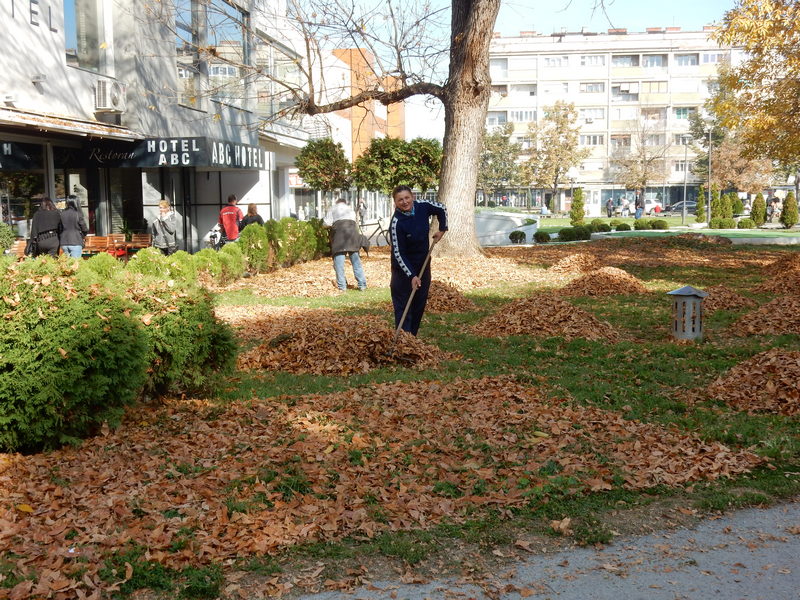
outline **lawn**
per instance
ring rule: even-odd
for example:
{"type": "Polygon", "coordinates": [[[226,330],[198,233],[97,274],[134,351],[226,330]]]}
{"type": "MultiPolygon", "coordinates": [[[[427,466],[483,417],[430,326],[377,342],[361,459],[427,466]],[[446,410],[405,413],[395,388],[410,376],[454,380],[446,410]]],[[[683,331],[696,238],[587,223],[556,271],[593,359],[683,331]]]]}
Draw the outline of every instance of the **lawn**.
{"type": "Polygon", "coordinates": [[[417,340],[402,336],[394,348],[388,293],[388,254],[379,250],[364,260],[370,290],[335,294],[329,259],[247,279],[216,292],[218,315],[236,328],[241,346],[238,371],[205,398],[166,398],[130,409],[122,426],[78,447],[32,456],[0,455],[0,597],[124,597],[251,598],[324,588],[340,590],[394,568],[413,578],[486,560],[556,543],[607,544],[638,519],[657,526],[658,516],[641,517],[652,506],[679,519],[727,508],[771,503],[800,493],[800,427],[796,377],[800,375],[800,255],[795,248],[729,246],[675,238],[639,238],[494,250],[475,260],[434,259],[433,276],[438,283],[417,340]],[[702,341],[680,344],[670,338],[671,304],[666,292],[685,285],[711,290],[702,341]]]}

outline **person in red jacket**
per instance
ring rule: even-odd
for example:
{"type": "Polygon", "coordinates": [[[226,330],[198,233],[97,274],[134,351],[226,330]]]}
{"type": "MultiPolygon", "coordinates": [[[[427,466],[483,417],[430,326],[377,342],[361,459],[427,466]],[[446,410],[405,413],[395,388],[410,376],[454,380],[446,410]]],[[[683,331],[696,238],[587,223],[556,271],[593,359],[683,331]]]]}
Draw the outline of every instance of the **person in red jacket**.
{"type": "Polygon", "coordinates": [[[234,194],[230,194],[227,200],[228,204],[220,210],[219,223],[223,231],[226,241],[235,241],[239,236],[239,225],[244,216],[241,210],[237,207],[238,199],[234,194]]]}

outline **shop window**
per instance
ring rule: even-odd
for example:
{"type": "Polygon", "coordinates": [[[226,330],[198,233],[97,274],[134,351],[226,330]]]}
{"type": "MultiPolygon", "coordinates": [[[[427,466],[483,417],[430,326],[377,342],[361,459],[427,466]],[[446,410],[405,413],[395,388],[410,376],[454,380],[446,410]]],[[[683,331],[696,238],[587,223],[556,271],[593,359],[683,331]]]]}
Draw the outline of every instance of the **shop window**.
{"type": "Polygon", "coordinates": [[[249,31],[249,15],[238,8],[222,0],[210,0],[207,5],[207,34],[209,47],[213,48],[215,55],[214,63],[209,66],[209,85],[212,98],[235,106],[244,107],[246,96],[246,66],[251,64],[251,47],[249,31]]]}
{"type": "Polygon", "coordinates": [[[101,54],[101,49],[107,45],[108,41],[104,38],[102,26],[102,3],[97,0],[64,0],[64,24],[66,48],[66,61],[67,65],[98,72],[104,72],[101,54]]]}
{"type": "Polygon", "coordinates": [[[199,18],[196,6],[193,0],[175,0],[175,35],[177,70],[177,101],[181,104],[193,107],[198,107],[200,103],[199,92],[199,85],[200,77],[198,48],[200,44],[199,35],[199,18]]]}

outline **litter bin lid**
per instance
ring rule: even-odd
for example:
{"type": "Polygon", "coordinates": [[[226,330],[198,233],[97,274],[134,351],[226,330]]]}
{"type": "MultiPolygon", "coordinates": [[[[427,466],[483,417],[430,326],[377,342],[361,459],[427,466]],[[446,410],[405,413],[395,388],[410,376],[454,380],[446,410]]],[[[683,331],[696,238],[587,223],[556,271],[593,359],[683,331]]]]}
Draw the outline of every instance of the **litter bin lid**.
{"type": "Polygon", "coordinates": [[[696,296],[702,298],[708,297],[708,293],[690,286],[684,286],[684,287],[671,291],[667,293],[668,295],[685,296],[696,296]]]}

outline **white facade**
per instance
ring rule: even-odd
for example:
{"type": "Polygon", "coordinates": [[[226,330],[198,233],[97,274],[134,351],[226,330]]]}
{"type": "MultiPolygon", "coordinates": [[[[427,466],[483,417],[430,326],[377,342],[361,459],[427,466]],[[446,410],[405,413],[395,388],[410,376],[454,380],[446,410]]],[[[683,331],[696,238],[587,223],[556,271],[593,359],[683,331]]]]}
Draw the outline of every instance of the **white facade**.
{"type": "Polygon", "coordinates": [[[281,31],[281,3],[264,0],[243,0],[236,6],[214,0],[198,13],[199,0],[176,3],[180,10],[167,10],[168,3],[152,3],[148,0],[9,0],[0,7],[6,42],[0,62],[0,192],[6,220],[32,210],[31,199],[45,194],[55,199],[76,193],[88,217],[92,231],[100,235],[127,229],[144,231],[156,212],[159,199],[168,198],[182,218],[179,247],[196,251],[229,194],[236,194],[241,204],[256,203],[263,218],[288,216],[291,196],[287,173],[308,135],[289,124],[264,126],[259,117],[258,97],[251,79],[234,72],[240,95],[227,93],[216,82],[218,67],[195,50],[204,43],[235,48],[246,62],[252,59],[248,29],[229,26],[239,18],[249,22],[249,31],[271,32],[277,39],[281,31]],[[212,8],[230,16],[229,24],[212,15],[212,8]]]}
{"type": "Polygon", "coordinates": [[[642,33],[629,33],[623,29],[598,34],[584,32],[547,35],[524,32],[517,37],[495,38],[490,51],[490,64],[493,89],[487,119],[487,127],[512,122],[516,139],[529,147],[528,122],[543,120],[544,108],[559,100],[574,104],[579,114],[580,144],[590,150],[589,156],[580,164],[574,186],[584,188],[588,216],[599,216],[610,196],[618,204],[623,194],[632,201],[634,192],[621,185],[613,158],[644,144],[663,156],[663,176],[647,185],[646,196],[666,206],[683,199],[684,176],[694,194],[696,183],[688,169],[695,155],[687,144],[690,114],[701,109],[714,88],[718,64],[738,58],[738,50],[720,47],[708,38],[711,27],[702,32],[682,32],[678,27],[648,29],[642,33]]]}

